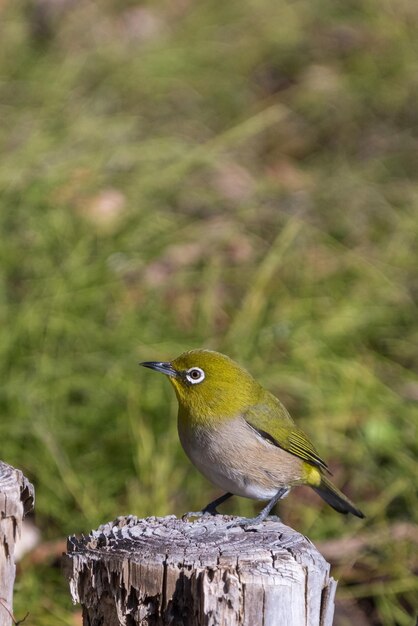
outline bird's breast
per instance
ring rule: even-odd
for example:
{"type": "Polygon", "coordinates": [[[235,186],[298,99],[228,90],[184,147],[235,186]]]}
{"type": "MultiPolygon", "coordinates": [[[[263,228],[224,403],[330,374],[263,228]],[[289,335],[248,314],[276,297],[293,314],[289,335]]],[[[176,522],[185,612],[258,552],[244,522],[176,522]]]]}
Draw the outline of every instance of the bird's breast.
{"type": "Polygon", "coordinates": [[[220,421],[214,425],[197,424],[190,420],[179,416],[178,429],[181,443],[187,455],[204,476],[219,487],[236,495],[255,499],[264,500],[272,498],[280,487],[286,487],[298,484],[303,480],[302,464],[301,460],[262,438],[241,417],[220,421]]]}

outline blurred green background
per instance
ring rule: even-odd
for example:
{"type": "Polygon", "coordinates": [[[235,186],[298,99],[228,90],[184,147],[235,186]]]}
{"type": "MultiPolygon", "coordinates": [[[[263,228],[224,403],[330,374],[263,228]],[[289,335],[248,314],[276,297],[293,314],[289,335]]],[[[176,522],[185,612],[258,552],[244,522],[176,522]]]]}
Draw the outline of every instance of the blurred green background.
{"type": "MultiPolygon", "coordinates": [[[[418,340],[418,5],[415,0],[206,0],[136,1],[4,0],[0,5],[0,224],[0,347],[1,389],[0,458],[20,468],[36,486],[36,520],[47,555],[27,556],[19,568],[15,597],[16,619],[30,612],[26,625],[80,624],[79,608],[71,605],[67,584],[59,568],[59,550],[47,550],[48,542],[91,529],[121,514],[164,515],[197,508],[220,493],[191,468],[176,437],[176,399],[164,378],[138,368],[137,361],[173,358],[190,347],[213,347],[237,359],[283,401],[331,465],[336,483],[367,513],[364,521],[339,516],[307,489],[296,489],[279,509],[284,521],[310,537],[330,560],[338,579],[336,626],[412,626],[418,610],[417,464],[418,340]]],[[[256,504],[236,497],[222,509],[228,513],[252,514],[256,504]]]]}

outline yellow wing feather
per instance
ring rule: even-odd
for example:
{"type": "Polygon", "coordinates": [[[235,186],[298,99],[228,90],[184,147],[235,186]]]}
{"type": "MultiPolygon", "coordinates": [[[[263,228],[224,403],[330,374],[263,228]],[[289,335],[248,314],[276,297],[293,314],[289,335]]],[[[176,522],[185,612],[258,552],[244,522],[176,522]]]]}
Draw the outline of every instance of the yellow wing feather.
{"type": "Polygon", "coordinates": [[[247,423],[253,428],[262,436],[273,444],[300,458],[306,462],[330,473],[326,462],[321,458],[313,445],[305,433],[297,427],[287,411],[277,398],[268,392],[265,392],[264,402],[249,408],[243,416],[247,423]]]}

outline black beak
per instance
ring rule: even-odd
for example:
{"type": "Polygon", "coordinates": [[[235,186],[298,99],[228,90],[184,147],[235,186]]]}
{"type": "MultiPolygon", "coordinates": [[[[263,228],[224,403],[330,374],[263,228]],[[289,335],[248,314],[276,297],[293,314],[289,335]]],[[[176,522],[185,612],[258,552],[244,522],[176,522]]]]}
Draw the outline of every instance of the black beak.
{"type": "Polygon", "coordinates": [[[169,376],[174,377],[178,377],[179,375],[177,371],[173,368],[170,362],[143,362],[139,364],[141,365],[154,370],[162,373],[169,376]]]}

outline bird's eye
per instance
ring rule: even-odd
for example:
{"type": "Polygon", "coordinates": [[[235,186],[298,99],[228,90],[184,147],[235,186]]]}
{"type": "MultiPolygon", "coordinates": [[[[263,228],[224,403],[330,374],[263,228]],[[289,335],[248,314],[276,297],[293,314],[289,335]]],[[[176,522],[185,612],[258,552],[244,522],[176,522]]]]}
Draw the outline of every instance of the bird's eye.
{"type": "Polygon", "coordinates": [[[205,377],[205,373],[202,369],[197,367],[194,367],[187,370],[186,374],[186,378],[190,383],[195,384],[199,383],[203,381],[205,377]]]}

